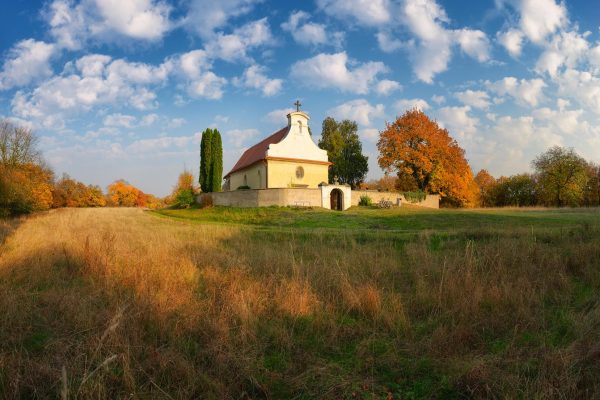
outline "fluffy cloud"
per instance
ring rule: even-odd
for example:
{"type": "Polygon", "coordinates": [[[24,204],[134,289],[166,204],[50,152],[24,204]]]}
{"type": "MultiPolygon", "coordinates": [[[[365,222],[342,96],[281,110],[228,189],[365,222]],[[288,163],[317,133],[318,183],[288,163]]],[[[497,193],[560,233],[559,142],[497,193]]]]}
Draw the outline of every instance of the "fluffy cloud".
{"type": "Polygon", "coordinates": [[[446,70],[452,54],[452,45],[456,44],[468,55],[481,62],[489,60],[489,40],[483,31],[467,29],[452,30],[445,27],[449,20],[443,8],[434,0],[406,0],[400,5],[399,16],[400,22],[409,30],[415,39],[409,49],[413,65],[413,71],[417,78],[427,83],[432,83],[434,76],[446,70]]]}
{"type": "Polygon", "coordinates": [[[256,129],[234,129],[228,131],[224,134],[224,138],[237,149],[242,149],[244,145],[246,145],[249,140],[258,136],[260,132],[256,129]]]}
{"type": "Polygon", "coordinates": [[[194,50],[183,54],[176,58],[170,61],[176,65],[176,68],[183,77],[188,94],[194,97],[203,97],[211,99],[220,99],[223,95],[223,86],[227,83],[226,79],[218,76],[211,71],[212,65],[210,58],[205,50],[194,50]]]}
{"type": "Polygon", "coordinates": [[[523,41],[524,35],[520,30],[514,29],[510,29],[507,31],[498,33],[498,42],[504,46],[511,56],[516,57],[520,55],[522,50],[523,41]]]}
{"type": "Polygon", "coordinates": [[[264,120],[273,124],[277,125],[281,125],[283,126],[286,121],[286,115],[295,110],[291,108],[284,108],[282,109],[277,109],[272,111],[265,115],[264,120]]]}
{"type": "Polygon", "coordinates": [[[290,16],[287,22],[286,22],[281,25],[282,29],[289,32],[297,43],[315,46],[330,44],[336,47],[340,47],[342,43],[344,36],[343,32],[337,32],[330,34],[326,31],[325,25],[308,21],[311,15],[303,11],[295,11],[290,16]]]}
{"type": "Polygon", "coordinates": [[[507,31],[499,33],[498,37],[499,41],[507,50],[513,56],[520,56],[523,39],[526,38],[536,44],[542,44],[547,36],[566,26],[568,23],[567,11],[564,3],[557,4],[554,0],[500,0],[495,3],[502,8],[505,8],[507,4],[513,6],[518,15],[518,24],[508,29],[507,31]]]}
{"type": "Polygon", "coordinates": [[[368,126],[373,118],[382,118],[385,114],[385,108],[383,104],[371,105],[366,99],[359,99],[351,101],[339,105],[329,110],[328,114],[338,119],[348,119],[356,121],[359,125],[368,126]]]}
{"type": "Polygon", "coordinates": [[[240,60],[245,61],[249,61],[247,52],[252,49],[267,44],[272,43],[273,39],[266,17],[259,20],[254,21],[235,29],[232,33],[226,34],[219,32],[206,44],[205,49],[208,55],[212,58],[219,58],[231,62],[240,60]]]}
{"type": "Polygon", "coordinates": [[[551,41],[545,46],[546,48],[540,57],[536,65],[536,71],[540,72],[546,72],[552,77],[556,77],[560,69],[564,66],[568,68],[573,68],[577,65],[579,61],[587,55],[589,50],[589,44],[583,35],[581,35],[576,32],[562,32],[559,34],[555,35],[551,41]]]}
{"type": "Polygon", "coordinates": [[[459,92],[455,93],[455,97],[464,104],[474,108],[486,109],[490,106],[489,96],[486,92],[482,91],[465,90],[467,91],[459,92]]]}
{"type": "Polygon", "coordinates": [[[425,100],[418,98],[412,99],[400,99],[394,103],[394,108],[398,114],[402,114],[408,110],[415,109],[419,110],[424,111],[430,108],[429,104],[425,100]]]}
{"type": "Polygon", "coordinates": [[[600,116],[600,79],[589,72],[572,69],[568,69],[561,75],[557,78],[558,90],[558,95],[571,98],[583,106],[600,116]]]}
{"type": "Polygon", "coordinates": [[[447,129],[453,137],[459,137],[462,139],[470,137],[476,132],[479,121],[478,119],[469,115],[472,107],[468,106],[456,107],[443,107],[438,112],[440,124],[447,129]]]}
{"type": "Polygon", "coordinates": [[[527,105],[535,107],[543,98],[543,88],[547,86],[542,79],[533,79],[529,80],[525,79],[520,80],[514,77],[506,77],[503,79],[492,83],[488,81],[486,84],[487,88],[501,96],[511,96],[519,105],[527,105]]]}
{"type": "Polygon", "coordinates": [[[241,87],[254,89],[262,91],[264,96],[272,96],[280,92],[283,80],[279,79],[270,79],[265,75],[266,68],[259,65],[252,65],[246,69],[241,77],[233,79],[233,83],[238,86],[241,87]]]}
{"type": "Polygon", "coordinates": [[[375,91],[376,93],[381,95],[386,96],[392,93],[393,91],[400,90],[402,87],[399,82],[391,80],[382,80],[377,83],[375,87],[375,91]]]}
{"type": "Polygon", "coordinates": [[[455,40],[459,45],[463,52],[480,62],[484,62],[489,60],[490,45],[489,40],[484,32],[479,30],[461,29],[454,31],[455,40]]]}
{"type": "Polygon", "coordinates": [[[135,126],[137,120],[134,116],[122,114],[118,113],[108,115],[104,118],[103,122],[105,126],[119,127],[132,128],[135,126]]]}
{"type": "Polygon", "coordinates": [[[191,136],[169,136],[154,138],[140,139],[133,142],[125,148],[127,151],[135,154],[144,154],[151,153],[156,154],[156,152],[167,150],[183,149],[189,146],[190,144],[199,140],[200,135],[197,133],[191,136]]]}
{"type": "Polygon", "coordinates": [[[204,39],[210,39],[216,30],[225,26],[230,19],[249,13],[253,8],[255,4],[259,3],[263,0],[189,0],[189,9],[184,21],[184,26],[204,39]]]}
{"type": "Polygon", "coordinates": [[[142,63],[131,63],[120,59],[114,60],[107,56],[101,55],[88,55],[66,65],[62,75],[54,77],[44,82],[31,92],[18,91],[12,101],[12,110],[16,116],[36,120],[41,126],[51,129],[61,129],[64,124],[63,120],[68,115],[89,110],[96,106],[105,105],[109,106],[127,104],[135,109],[143,110],[156,107],[156,95],[147,86],[159,85],[167,79],[170,68],[168,64],[162,64],[157,67],[142,63]]]}
{"type": "Polygon", "coordinates": [[[49,61],[55,52],[55,45],[31,39],[27,39],[16,43],[13,48],[9,50],[0,72],[0,90],[6,90],[14,87],[23,86],[40,79],[50,76],[52,72],[49,61]]]}
{"type": "Polygon", "coordinates": [[[392,20],[390,7],[391,5],[389,0],[317,0],[317,5],[321,10],[330,15],[339,18],[350,18],[363,25],[376,27],[386,24],[392,20]]]}
{"type": "Polygon", "coordinates": [[[172,27],[169,17],[171,8],[166,2],[153,0],[132,0],[125,2],[117,0],[101,0],[76,2],[75,0],[54,0],[47,8],[44,15],[50,27],[50,32],[59,46],[73,50],[82,48],[88,40],[93,39],[105,42],[112,42],[121,38],[127,38],[136,40],[153,41],[161,39],[172,27]]]}
{"type": "Polygon", "coordinates": [[[292,78],[307,85],[319,88],[336,88],[343,91],[360,94],[365,94],[369,92],[371,84],[375,82],[378,74],[383,73],[388,70],[382,62],[350,63],[347,55],[344,51],[339,53],[329,54],[323,53],[308,59],[296,62],[291,68],[291,74],[292,78]],[[349,68],[348,64],[355,65],[353,69],[349,68]]]}

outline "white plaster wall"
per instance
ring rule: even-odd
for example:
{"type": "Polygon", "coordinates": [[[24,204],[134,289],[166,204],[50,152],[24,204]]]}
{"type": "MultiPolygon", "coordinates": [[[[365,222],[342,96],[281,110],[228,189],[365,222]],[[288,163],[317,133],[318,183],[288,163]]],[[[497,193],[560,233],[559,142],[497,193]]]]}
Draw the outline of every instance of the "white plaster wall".
{"type": "Polygon", "coordinates": [[[330,200],[330,194],[333,189],[340,189],[343,194],[343,210],[346,210],[350,208],[352,204],[352,192],[350,186],[340,185],[325,185],[321,187],[321,195],[322,207],[327,209],[331,209],[330,200]]]}
{"type": "Polygon", "coordinates": [[[311,160],[328,162],[327,152],[316,145],[313,141],[308,131],[308,123],[309,119],[308,114],[301,112],[291,112],[288,116],[288,125],[290,128],[287,134],[283,140],[276,144],[271,144],[267,152],[267,157],[276,157],[311,160]]]}

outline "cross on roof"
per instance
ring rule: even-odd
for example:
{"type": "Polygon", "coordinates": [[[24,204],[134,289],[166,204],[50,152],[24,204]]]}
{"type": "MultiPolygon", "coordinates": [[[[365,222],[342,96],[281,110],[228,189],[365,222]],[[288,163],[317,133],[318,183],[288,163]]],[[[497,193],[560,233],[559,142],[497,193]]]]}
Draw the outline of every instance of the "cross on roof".
{"type": "Polygon", "coordinates": [[[294,104],[296,107],[297,111],[299,111],[301,105],[302,105],[299,101],[298,99],[294,104]]]}

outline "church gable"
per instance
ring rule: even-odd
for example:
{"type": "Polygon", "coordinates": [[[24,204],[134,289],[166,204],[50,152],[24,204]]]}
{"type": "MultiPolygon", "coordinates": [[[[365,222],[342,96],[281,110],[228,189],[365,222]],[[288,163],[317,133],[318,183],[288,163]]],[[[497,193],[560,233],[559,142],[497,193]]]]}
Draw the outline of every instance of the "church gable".
{"type": "Polygon", "coordinates": [[[309,118],[307,114],[301,111],[288,113],[288,130],[286,135],[280,142],[269,145],[266,155],[267,159],[274,158],[312,161],[328,163],[327,151],[319,148],[312,139],[308,129],[308,122],[309,118]]]}

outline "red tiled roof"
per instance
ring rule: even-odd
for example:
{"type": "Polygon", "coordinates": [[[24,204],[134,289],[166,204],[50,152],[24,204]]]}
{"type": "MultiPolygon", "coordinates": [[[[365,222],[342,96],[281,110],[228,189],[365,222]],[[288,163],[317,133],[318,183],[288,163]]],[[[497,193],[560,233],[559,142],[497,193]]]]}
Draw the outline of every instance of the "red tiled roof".
{"type": "Polygon", "coordinates": [[[258,161],[266,159],[266,153],[270,144],[279,143],[287,134],[289,127],[286,126],[245,151],[229,173],[225,174],[225,179],[234,172],[245,168],[257,162],[258,161]]]}

